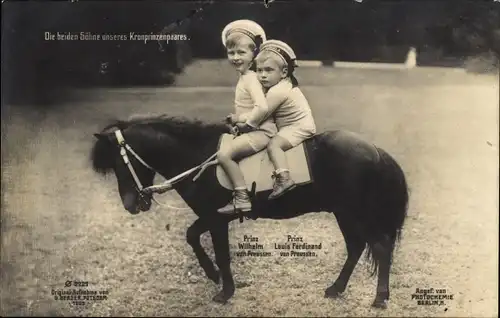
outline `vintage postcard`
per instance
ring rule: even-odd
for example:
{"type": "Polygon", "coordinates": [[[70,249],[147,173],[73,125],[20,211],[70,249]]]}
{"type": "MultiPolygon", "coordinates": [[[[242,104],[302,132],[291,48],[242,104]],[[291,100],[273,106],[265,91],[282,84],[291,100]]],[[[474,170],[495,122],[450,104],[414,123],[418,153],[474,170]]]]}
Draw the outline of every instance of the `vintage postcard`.
{"type": "Polygon", "coordinates": [[[498,215],[500,2],[496,1],[387,1],[365,0],[313,1],[2,1],[2,109],[1,316],[207,316],[498,317],[498,215]]]}

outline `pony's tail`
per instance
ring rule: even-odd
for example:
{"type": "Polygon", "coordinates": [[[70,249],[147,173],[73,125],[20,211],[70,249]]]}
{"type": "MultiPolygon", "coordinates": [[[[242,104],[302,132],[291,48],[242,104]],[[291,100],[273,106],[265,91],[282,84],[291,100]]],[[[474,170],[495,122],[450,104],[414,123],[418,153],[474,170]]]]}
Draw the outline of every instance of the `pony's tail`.
{"type": "Polygon", "coordinates": [[[368,224],[372,225],[367,228],[367,251],[366,255],[367,261],[371,263],[371,275],[374,276],[377,272],[380,261],[385,257],[389,257],[389,262],[392,262],[393,252],[396,245],[401,240],[402,230],[407,215],[409,196],[409,192],[405,175],[399,164],[383,149],[377,148],[380,155],[380,161],[373,182],[370,209],[368,224]]]}

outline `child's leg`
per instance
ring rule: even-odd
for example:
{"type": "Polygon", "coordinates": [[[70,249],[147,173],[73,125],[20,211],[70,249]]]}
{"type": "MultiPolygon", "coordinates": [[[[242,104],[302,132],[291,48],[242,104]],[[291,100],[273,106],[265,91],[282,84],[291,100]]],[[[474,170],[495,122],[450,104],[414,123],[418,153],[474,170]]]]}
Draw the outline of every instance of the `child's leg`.
{"type": "Polygon", "coordinates": [[[269,199],[274,199],[280,196],[295,187],[295,183],[290,177],[290,175],[287,160],[284,152],[294,147],[287,139],[286,139],[278,135],[272,139],[268,145],[267,149],[270,159],[273,164],[275,169],[274,173],[275,181],[272,194],[270,194],[269,199]]]}
{"type": "Polygon", "coordinates": [[[229,149],[224,150],[217,153],[217,158],[221,166],[227,174],[233,185],[233,188],[246,188],[246,185],[243,174],[236,160],[238,160],[255,153],[255,151],[251,145],[248,141],[248,137],[242,134],[233,140],[229,149]]]}
{"type": "Polygon", "coordinates": [[[233,213],[237,210],[247,212],[251,210],[251,203],[248,195],[246,183],[243,174],[236,161],[253,154],[265,148],[270,139],[263,132],[251,132],[237,137],[232,142],[231,148],[226,151],[222,151],[217,154],[219,163],[226,173],[232,182],[234,190],[234,200],[218,210],[219,213],[228,214],[233,213]]]}
{"type": "Polygon", "coordinates": [[[270,160],[273,164],[277,173],[284,169],[284,170],[288,170],[288,164],[286,159],[285,152],[293,147],[291,143],[283,137],[277,135],[272,138],[267,147],[268,152],[270,160]]]}

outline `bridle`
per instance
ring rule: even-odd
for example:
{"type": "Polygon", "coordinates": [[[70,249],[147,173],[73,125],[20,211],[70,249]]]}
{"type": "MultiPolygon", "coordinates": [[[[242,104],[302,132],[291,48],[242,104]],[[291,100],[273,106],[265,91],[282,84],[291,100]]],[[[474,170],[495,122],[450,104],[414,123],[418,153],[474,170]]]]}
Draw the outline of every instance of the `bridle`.
{"type": "Polygon", "coordinates": [[[120,129],[115,131],[115,135],[118,143],[120,147],[120,154],[124,162],[128,168],[136,184],[136,188],[141,193],[144,188],[137,175],[129,159],[127,154],[127,150],[143,165],[147,168],[151,170],[156,173],[156,171],[143,160],[125,141],[124,137],[120,129]]]}
{"type": "MultiPolygon", "coordinates": [[[[145,167],[154,172],[155,173],[159,173],[149,165],[134,151],[130,145],[126,143],[125,139],[120,129],[114,131],[118,145],[120,146],[120,154],[124,162],[133,178],[135,182],[134,188],[138,193],[141,200],[145,203],[147,202],[144,196],[144,187],[141,182],[136,173],[127,154],[127,151],[145,167]]],[[[194,182],[208,166],[213,165],[219,162],[216,160],[210,161],[216,156],[216,152],[212,156],[199,165],[188,170],[170,179],[165,181],[171,189],[173,185],[183,180],[196,170],[201,169],[197,175],[193,179],[194,182]]],[[[151,199],[159,205],[164,206],[156,200],[152,195],[151,199]]]]}
{"type": "MultiPolygon", "coordinates": [[[[138,194],[140,199],[145,203],[147,203],[143,190],[144,188],[134,169],[128,156],[127,151],[131,153],[143,166],[156,173],[158,172],[150,166],[131,148],[129,144],[127,144],[121,131],[119,129],[114,132],[116,137],[117,142],[120,147],[120,154],[124,163],[127,167],[133,178],[135,183],[134,189],[136,190],[138,194]]],[[[158,204],[162,205],[153,198],[155,197],[150,197],[158,204]]]]}

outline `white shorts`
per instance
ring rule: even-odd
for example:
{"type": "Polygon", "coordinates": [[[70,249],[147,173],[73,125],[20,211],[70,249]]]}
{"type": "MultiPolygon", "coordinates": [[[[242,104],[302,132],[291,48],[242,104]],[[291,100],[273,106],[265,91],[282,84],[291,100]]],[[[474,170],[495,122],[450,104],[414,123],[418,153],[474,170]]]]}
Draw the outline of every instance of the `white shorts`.
{"type": "Polygon", "coordinates": [[[307,127],[295,125],[289,125],[291,126],[286,126],[282,128],[278,131],[277,135],[285,139],[294,147],[298,145],[304,141],[312,137],[316,132],[316,128],[313,126],[307,127]]]}
{"type": "Polygon", "coordinates": [[[245,138],[249,144],[255,152],[258,152],[266,148],[271,139],[266,133],[267,132],[256,130],[258,131],[252,131],[241,135],[236,138],[245,138]]]}

